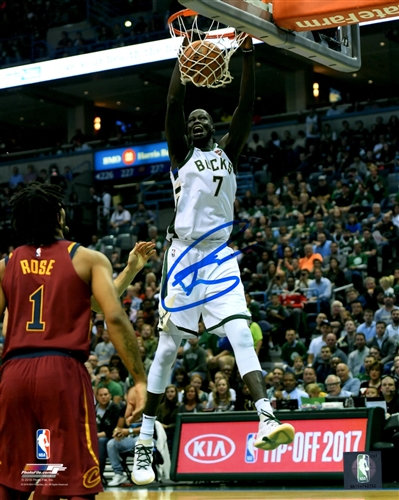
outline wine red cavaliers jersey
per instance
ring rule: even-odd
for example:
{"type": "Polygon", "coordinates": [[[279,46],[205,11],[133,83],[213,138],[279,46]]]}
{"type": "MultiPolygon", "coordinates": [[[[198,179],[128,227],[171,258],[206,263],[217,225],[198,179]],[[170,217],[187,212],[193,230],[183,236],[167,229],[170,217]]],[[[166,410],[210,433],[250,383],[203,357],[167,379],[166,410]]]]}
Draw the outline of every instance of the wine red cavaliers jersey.
{"type": "Polygon", "coordinates": [[[89,336],[91,313],[91,289],[77,274],[71,261],[79,244],[64,240],[58,240],[52,244],[39,247],[28,245],[18,247],[10,256],[7,261],[2,285],[9,314],[3,357],[4,361],[15,355],[44,350],[54,350],[63,351],[83,360],[87,359],[89,352],[89,336]]]}

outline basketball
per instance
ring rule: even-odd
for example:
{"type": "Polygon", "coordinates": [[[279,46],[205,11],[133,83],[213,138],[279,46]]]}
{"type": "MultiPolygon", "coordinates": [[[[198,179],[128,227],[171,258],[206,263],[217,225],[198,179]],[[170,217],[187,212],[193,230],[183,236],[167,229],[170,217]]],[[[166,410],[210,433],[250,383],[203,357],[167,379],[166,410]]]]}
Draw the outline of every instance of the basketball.
{"type": "Polygon", "coordinates": [[[188,46],[184,50],[180,57],[180,69],[183,76],[197,85],[202,86],[210,85],[222,76],[225,68],[225,60],[221,49],[214,44],[208,41],[199,40],[193,42],[188,46]]]}

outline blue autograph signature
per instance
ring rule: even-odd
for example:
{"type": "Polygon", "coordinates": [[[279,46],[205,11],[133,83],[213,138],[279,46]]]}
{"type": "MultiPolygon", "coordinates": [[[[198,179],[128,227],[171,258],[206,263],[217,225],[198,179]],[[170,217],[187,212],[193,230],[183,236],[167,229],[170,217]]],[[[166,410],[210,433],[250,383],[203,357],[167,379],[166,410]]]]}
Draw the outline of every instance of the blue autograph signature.
{"type": "Polygon", "coordinates": [[[198,279],[198,271],[202,268],[214,264],[219,265],[229,260],[234,258],[242,252],[239,250],[223,258],[218,258],[218,253],[230,244],[231,239],[221,245],[204,258],[180,271],[173,276],[172,286],[176,286],[180,285],[188,297],[195,287],[201,284],[210,285],[214,285],[222,283],[230,283],[228,288],[196,302],[177,307],[170,307],[166,305],[164,300],[167,290],[167,283],[171,278],[176,267],[190,250],[214,233],[227,227],[241,224],[245,224],[238,232],[235,236],[243,232],[248,228],[249,224],[248,220],[238,220],[225,223],[217,227],[206,233],[197,240],[196,240],[178,257],[167,274],[166,278],[163,283],[161,291],[161,305],[163,309],[169,312],[177,312],[189,309],[211,301],[233,290],[240,282],[240,278],[236,276],[226,277],[215,280],[210,280],[198,279]],[[193,275],[190,283],[186,286],[182,281],[192,274],[193,275]]]}

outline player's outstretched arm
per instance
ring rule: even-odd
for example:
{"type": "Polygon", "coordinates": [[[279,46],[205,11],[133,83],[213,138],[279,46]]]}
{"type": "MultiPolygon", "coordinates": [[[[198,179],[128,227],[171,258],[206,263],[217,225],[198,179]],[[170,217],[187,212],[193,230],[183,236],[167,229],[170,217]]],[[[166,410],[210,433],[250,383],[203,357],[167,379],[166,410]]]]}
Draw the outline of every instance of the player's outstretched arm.
{"type": "MultiPolygon", "coordinates": [[[[131,283],[135,277],[145,265],[151,256],[155,255],[155,245],[150,242],[141,242],[136,244],[130,253],[126,267],[123,270],[114,281],[114,283],[118,294],[120,297],[131,283]]],[[[91,304],[92,310],[99,313],[103,312],[94,297],[92,296],[91,304]]]]}
{"type": "Polygon", "coordinates": [[[91,286],[94,297],[103,312],[111,341],[129,372],[132,376],[135,384],[133,390],[129,394],[129,410],[133,416],[134,421],[140,416],[144,408],[146,400],[146,376],[142,362],[139,348],[136,337],[131,324],[122,306],[116,289],[112,280],[112,271],[111,264],[105,256],[98,252],[90,252],[91,270],[91,286]]]}
{"type": "Polygon", "coordinates": [[[173,167],[183,162],[189,150],[188,141],[186,135],[186,126],[184,114],[184,103],[186,88],[181,82],[181,76],[179,66],[179,61],[176,61],[175,67],[171,79],[168,92],[167,101],[167,107],[165,123],[165,133],[168,144],[169,154],[171,161],[173,167]]]}
{"type": "Polygon", "coordinates": [[[220,144],[236,168],[238,158],[248,138],[252,124],[253,110],[255,95],[254,49],[251,36],[247,36],[242,44],[241,48],[243,52],[243,63],[239,101],[238,105],[233,115],[228,134],[221,139],[220,144]]]}
{"type": "Polygon", "coordinates": [[[2,286],[2,282],[5,270],[5,261],[3,258],[0,262],[0,317],[5,312],[5,316],[3,320],[3,336],[5,336],[7,327],[8,316],[6,308],[6,301],[4,293],[2,286]]]}

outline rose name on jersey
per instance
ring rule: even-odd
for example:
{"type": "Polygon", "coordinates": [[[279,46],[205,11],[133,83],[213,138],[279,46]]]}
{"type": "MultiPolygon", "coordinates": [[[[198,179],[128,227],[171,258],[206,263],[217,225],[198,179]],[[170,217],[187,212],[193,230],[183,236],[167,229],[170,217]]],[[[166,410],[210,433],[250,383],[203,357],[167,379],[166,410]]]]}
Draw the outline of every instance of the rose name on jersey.
{"type": "Polygon", "coordinates": [[[208,169],[213,171],[224,170],[228,171],[229,175],[233,170],[233,164],[228,160],[224,158],[220,157],[218,158],[214,158],[209,161],[205,159],[203,160],[195,160],[194,162],[199,172],[204,171],[202,170],[208,169]]]}
{"type": "Polygon", "coordinates": [[[48,261],[44,259],[39,261],[34,259],[26,260],[28,259],[22,259],[20,263],[23,274],[33,274],[46,275],[50,275],[54,265],[55,261],[52,259],[48,261]]]}

